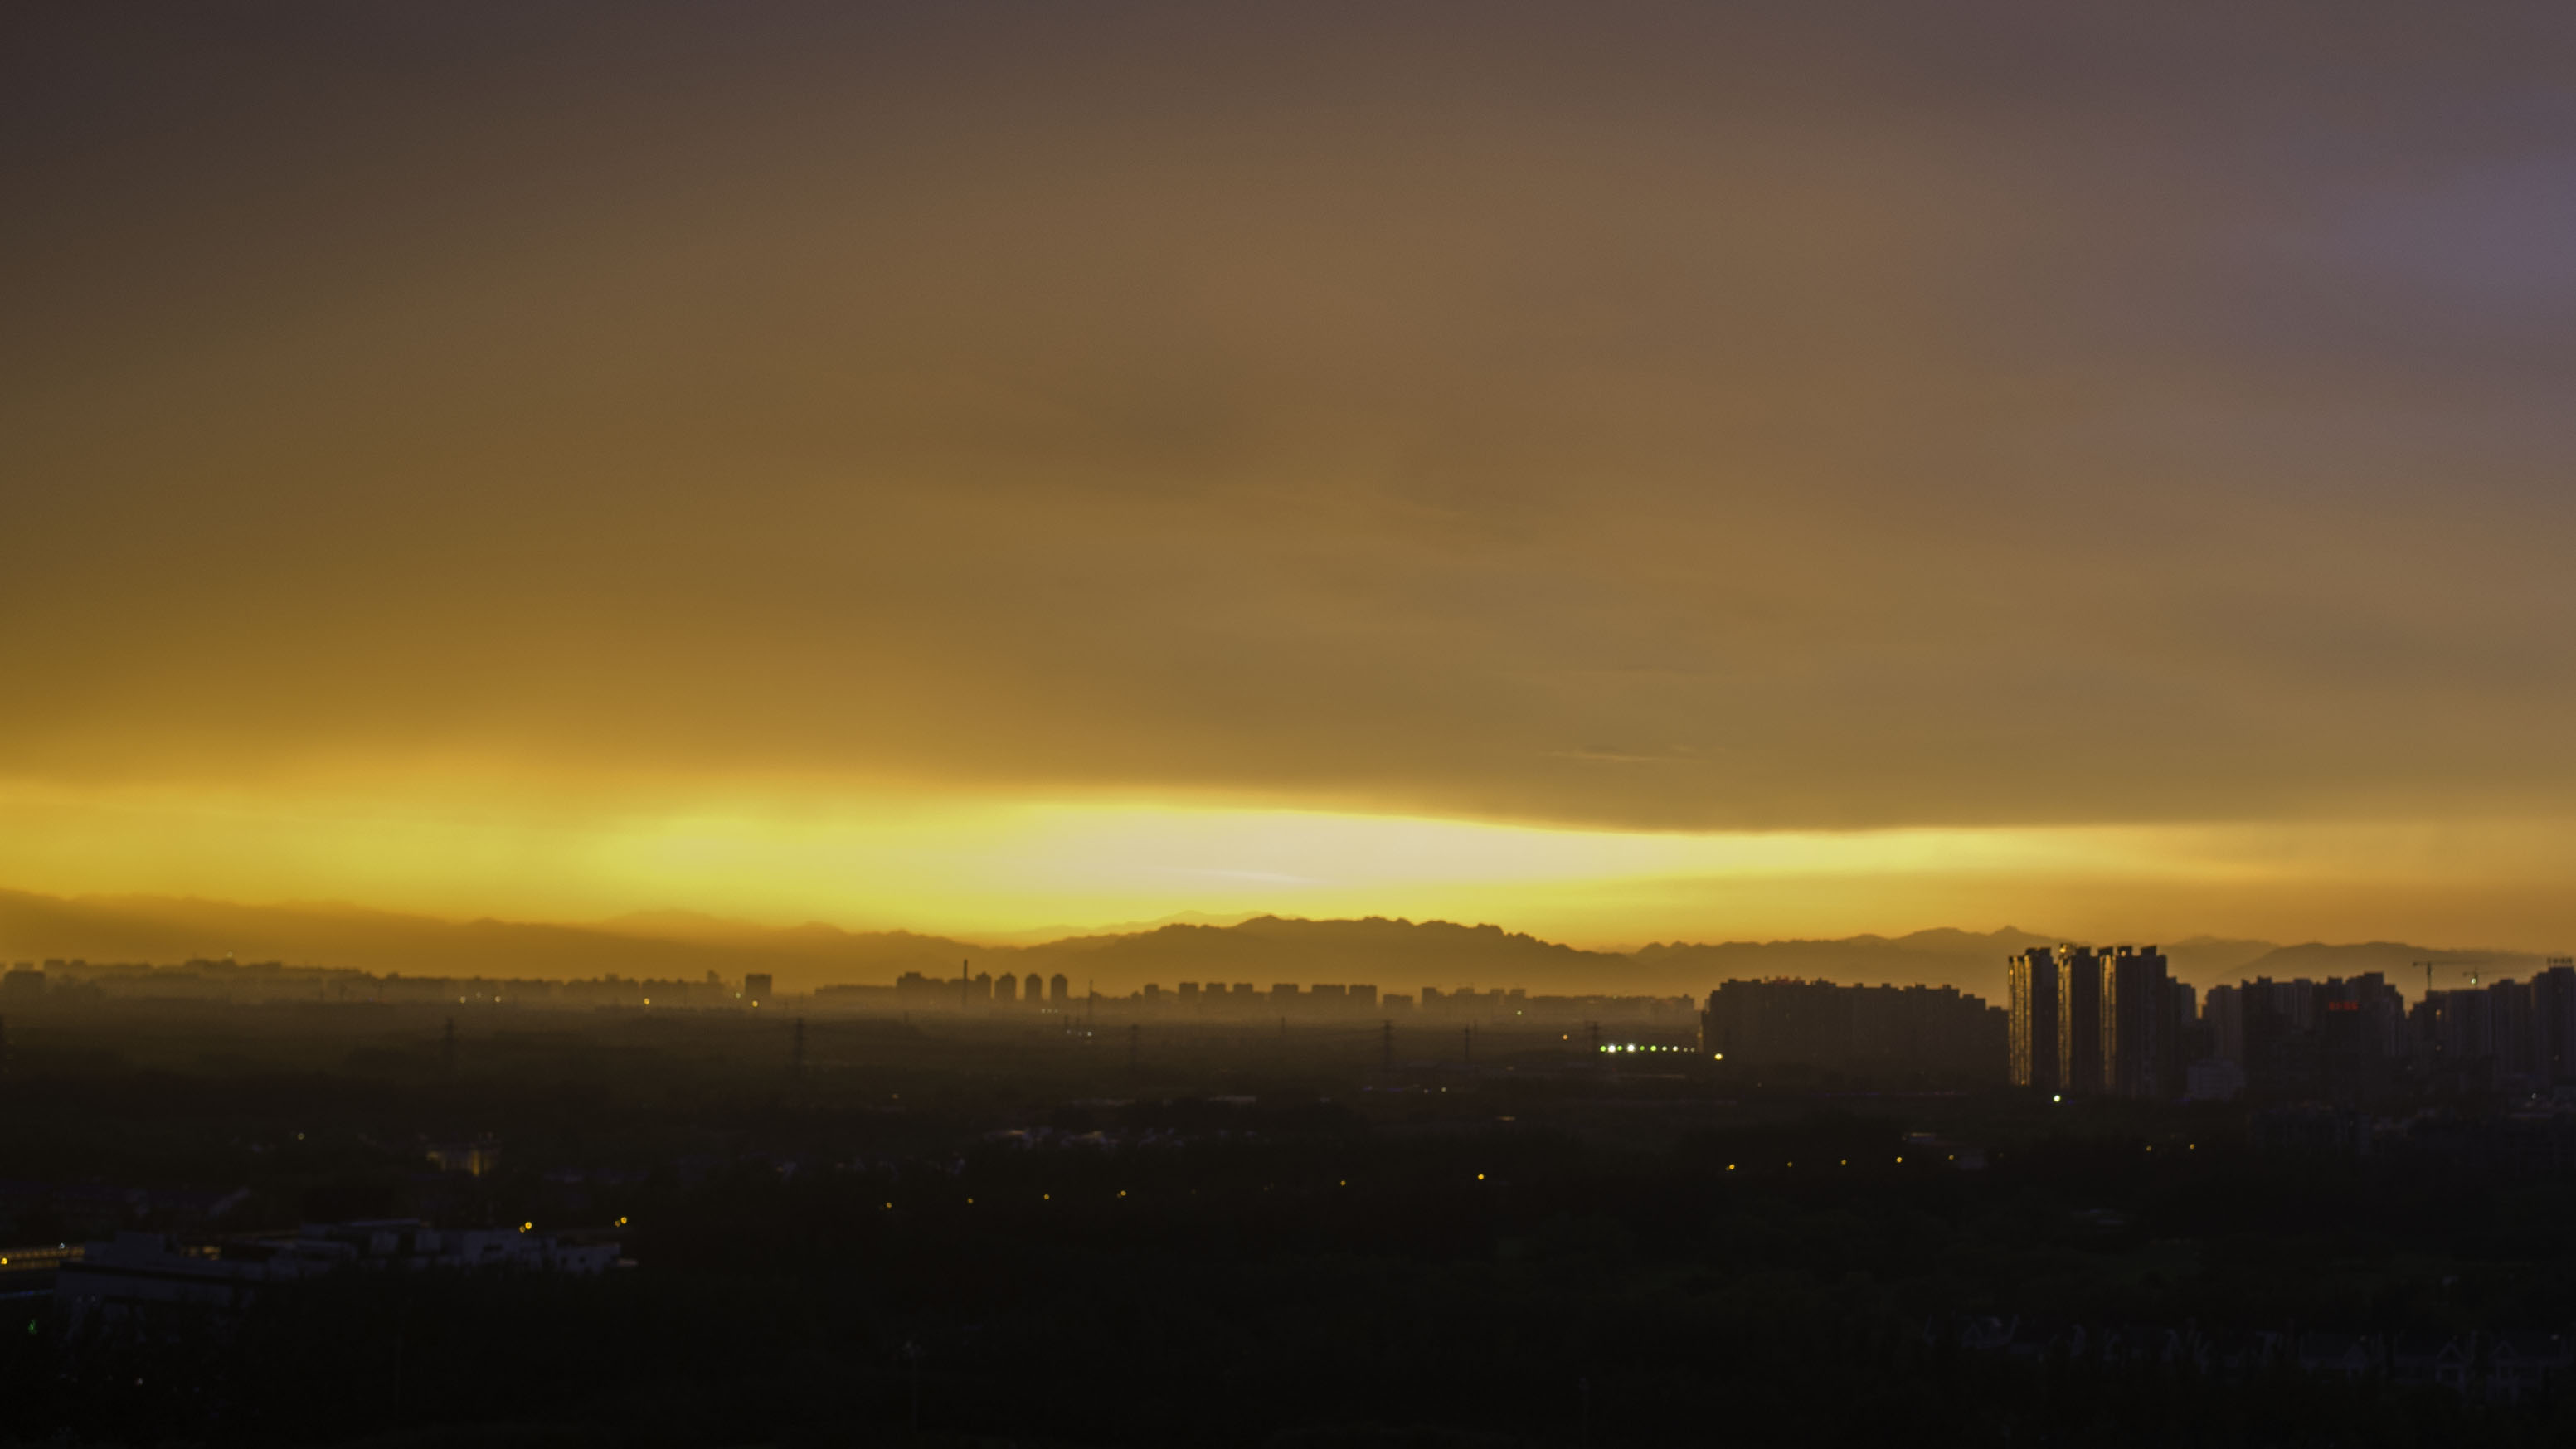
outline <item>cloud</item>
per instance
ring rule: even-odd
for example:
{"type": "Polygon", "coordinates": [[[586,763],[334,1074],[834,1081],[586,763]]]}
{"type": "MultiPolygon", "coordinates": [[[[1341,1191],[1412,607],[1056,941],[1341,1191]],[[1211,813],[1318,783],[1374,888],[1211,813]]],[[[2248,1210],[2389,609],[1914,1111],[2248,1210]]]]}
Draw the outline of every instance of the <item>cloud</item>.
{"type": "Polygon", "coordinates": [[[790,780],[819,799],[1144,797],[1671,832],[2476,816],[2576,808],[2562,724],[2576,697],[2576,596],[2557,582],[2570,511],[2569,333],[2529,323],[2565,298],[2549,246],[2576,124],[2553,82],[2563,19],[2357,7],[2327,34],[2293,8],[1944,7],[1087,9],[1079,16],[932,8],[321,12],[264,23],[50,14],[10,47],[0,427],[11,440],[0,620],[0,748],[20,775],[83,787],[432,780],[440,763],[556,789],[713,795],[790,780]]]}

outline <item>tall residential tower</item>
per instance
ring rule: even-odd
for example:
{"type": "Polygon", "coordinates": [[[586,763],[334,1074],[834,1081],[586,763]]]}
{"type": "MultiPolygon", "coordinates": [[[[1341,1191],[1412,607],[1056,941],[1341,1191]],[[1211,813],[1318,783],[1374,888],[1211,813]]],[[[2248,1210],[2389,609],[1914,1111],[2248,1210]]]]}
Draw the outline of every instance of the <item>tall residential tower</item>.
{"type": "Polygon", "coordinates": [[[2010,1081],[2015,1085],[2055,1092],[2060,1086],[2058,1037],[2060,1032],[2059,974],[2051,953],[2045,948],[2034,948],[2008,958],[2009,1061],[2010,1081]]]}
{"type": "Polygon", "coordinates": [[[2105,1090],[2103,1064],[2104,955],[2090,947],[2061,945],[2054,952],[2058,989],[2059,1030],[2056,1042],[2059,1090],[2068,1094],[2097,1094],[2105,1090]]]}

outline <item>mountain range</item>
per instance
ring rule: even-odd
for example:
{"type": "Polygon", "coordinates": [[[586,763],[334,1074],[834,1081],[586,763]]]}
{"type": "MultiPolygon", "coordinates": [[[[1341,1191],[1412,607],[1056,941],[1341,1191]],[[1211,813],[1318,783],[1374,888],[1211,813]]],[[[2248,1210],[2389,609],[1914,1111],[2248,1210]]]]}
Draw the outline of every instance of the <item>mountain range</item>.
{"type": "MultiPolygon", "coordinates": [[[[1894,937],[1655,944],[1624,952],[1584,949],[1490,926],[1394,919],[1320,920],[1258,916],[1217,925],[1198,918],[1055,937],[978,942],[902,931],[854,932],[818,922],[777,928],[689,912],[638,913],[588,925],[452,920],[333,904],[248,905],[199,899],[143,896],[59,897],[0,889],[0,960],[178,961],[227,957],[400,974],[568,979],[604,975],[670,979],[769,971],[789,991],[836,983],[884,983],[909,970],[950,979],[965,962],[977,971],[1065,973],[1077,988],[1122,994],[1148,982],[1368,982],[1388,991],[1522,986],[1534,994],[1700,994],[1725,979],[1790,976],[1858,984],[1950,985],[2000,1003],[2007,955],[2062,938],[2008,927],[1985,933],[1943,928],[1894,937]]],[[[2256,975],[2284,979],[2381,971],[2410,992],[2421,987],[2421,961],[2445,963],[2438,985],[2529,973],[2544,963],[2528,953],[2379,942],[2338,945],[2195,937],[2162,944],[2179,977],[2201,987],[2256,975]]]]}

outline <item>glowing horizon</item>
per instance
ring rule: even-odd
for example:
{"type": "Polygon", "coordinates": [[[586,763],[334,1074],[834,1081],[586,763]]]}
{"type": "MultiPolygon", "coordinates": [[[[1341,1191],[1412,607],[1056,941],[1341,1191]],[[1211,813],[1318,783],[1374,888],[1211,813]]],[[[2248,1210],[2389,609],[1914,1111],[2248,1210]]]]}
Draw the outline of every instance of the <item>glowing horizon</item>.
{"type": "Polygon", "coordinates": [[[1486,923],[1593,948],[1672,940],[1812,938],[2010,925],[2106,937],[2439,937],[2453,944],[2546,950],[2576,934],[2576,918],[2552,903],[2553,870],[2535,867],[2567,833],[2554,821],[2222,823],[1743,832],[1620,831],[1205,803],[975,800],[878,795],[860,802],[614,798],[537,806],[490,788],[419,801],[358,794],[67,789],[0,783],[0,885],[61,896],[166,895],[564,923],[679,909],[773,926],[815,922],[989,939],[1186,914],[1404,917],[1486,923]]]}

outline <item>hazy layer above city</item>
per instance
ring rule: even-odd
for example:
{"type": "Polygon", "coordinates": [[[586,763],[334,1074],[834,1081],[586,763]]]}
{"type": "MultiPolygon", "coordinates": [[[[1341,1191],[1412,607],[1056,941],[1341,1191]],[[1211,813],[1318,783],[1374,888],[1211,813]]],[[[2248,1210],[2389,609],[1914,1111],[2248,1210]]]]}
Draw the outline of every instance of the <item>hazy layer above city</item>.
{"type": "Polygon", "coordinates": [[[2391,6],[2070,7],[1992,0],[1949,6],[974,7],[290,6],[239,16],[22,5],[0,23],[0,412],[9,553],[0,577],[0,879],[30,890],[346,900],[440,915],[580,919],[660,907],[973,933],[1196,909],[1501,916],[1592,944],[2028,919],[2095,936],[2165,922],[2282,939],[2408,935],[2548,950],[2569,940],[2576,613],[2561,557],[2576,520],[2576,226],[2564,8],[2391,6]]]}
{"type": "MultiPolygon", "coordinates": [[[[1699,998],[1720,980],[1789,977],[1857,984],[1950,985],[2001,1005],[2006,955],[2063,939],[2009,927],[1985,933],[1940,928],[1893,938],[1659,943],[1624,952],[1585,950],[1488,925],[1378,919],[1313,921],[1262,916],[1225,924],[1165,923],[1027,942],[972,942],[908,932],[849,932],[819,923],[781,930],[687,913],[662,913],[582,925],[447,920],[344,908],[243,906],[219,902],[130,897],[68,900],[0,890],[0,965],[14,957],[173,964],[195,959],[253,961],[419,976],[560,979],[608,976],[693,981],[711,971],[733,981],[747,971],[770,973],[781,990],[804,992],[826,984],[885,984],[910,971],[943,981],[975,973],[1066,973],[1077,996],[1094,989],[1122,997],[1148,984],[1322,982],[1371,984],[1387,991],[1518,988],[1549,995],[1658,994],[1699,998]]],[[[2176,977],[2202,987],[2266,975],[2288,978],[2384,974],[2411,996],[2418,963],[2437,958],[2454,973],[2527,974],[2543,963],[2530,954],[2395,942],[2285,944],[2201,936],[2161,943],[2176,977]]]]}

